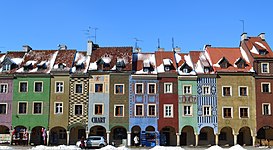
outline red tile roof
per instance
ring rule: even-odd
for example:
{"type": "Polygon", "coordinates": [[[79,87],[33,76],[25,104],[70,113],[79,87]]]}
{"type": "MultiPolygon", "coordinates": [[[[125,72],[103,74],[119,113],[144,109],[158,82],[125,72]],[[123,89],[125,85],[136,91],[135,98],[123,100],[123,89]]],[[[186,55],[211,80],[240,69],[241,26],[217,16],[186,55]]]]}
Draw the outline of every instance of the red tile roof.
{"type": "Polygon", "coordinates": [[[73,62],[76,52],[76,50],[59,50],[59,51],[56,58],[54,65],[54,66],[62,63],[66,65],[67,68],[72,68],[73,62]]]}
{"type": "Polygon", "coordinates": [[[168,72],[172,72],[172,73],[176,72],[177,67],[174,53],[173,51],[157,51],[155,52],[156,60],[156,65],[158,73],[162,73],[166,72],[159,67],[162,65],[163,65],[163,60],[166,59],[170,59],[172,62],[172,66],[173,68],[168,72]]]}

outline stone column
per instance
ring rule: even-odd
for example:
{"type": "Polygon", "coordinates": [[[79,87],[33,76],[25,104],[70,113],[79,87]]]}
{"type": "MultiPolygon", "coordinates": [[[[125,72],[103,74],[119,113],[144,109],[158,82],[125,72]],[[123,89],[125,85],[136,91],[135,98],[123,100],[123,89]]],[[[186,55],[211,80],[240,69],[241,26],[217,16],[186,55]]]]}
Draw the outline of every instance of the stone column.
{"type": "Polygon", "coordinates": [[[235,133],[233,134],[234,138],[234,145],[238,144],[237,143],[237,137],[238,133],[235,133]]]}
{"type": "Polygon", "coordinates": [[[46,145],[49,145],[49,136],[50,138],[49,134],[49,130],[45,131],[47,132],[46,139],[46,145]]]}
{"type": "Polygon", "coordinates": [[[12,134],[13,130],[10,130],[10,145],[12,145],[13,135],[12,134]]]}
{"type": "Polygon", "coordinates": [[[31,145],[30,140],[31,142],[31,131],[28,131],[28,141],[29,145],[31,145]]]}
{"type": "Polygon", "coordinates": [[[177,141],[177,146],[181,145],[180,144],[180,134],[178,133],[176,133],[177,141]]]}
{"type": "Polygon", "coordinates": [[[87,129],[86,132],[86,140],[88,137],[89,131],[87,129]]]}
{"type": "Polygon", "coordinates": [[[127,146],[131,146],[131,132],[127,132],[127,146]]]}
{"type": "Polygon", "coordinates": [[[111,145],[110,140],[110,132],[112,131],[106,131],[107,135],[107,141],[108,145],[111,145]]]}
{"type": "Polygon", "coordinates": [[[252,145],[255,146],[256,138],[255,136],[252,136],[252,143],[253,141],[252,145]]]}
{"type": "Polygon", "coordinates": [[[215,134],[215,145],[218,145],[219,141],[219,134],[215,134]]]}
{"type": "Polygon", "coordinates": [[[70,131],[67,131],[67,145],[69,145],[69,141],[70,131]]]}
{"type": "Polygon", "coordinates": [[[199,134],[195,134],[195,138],[196,142],[195,140],[195,146],[198,146],[199,136],[199,134]]]}

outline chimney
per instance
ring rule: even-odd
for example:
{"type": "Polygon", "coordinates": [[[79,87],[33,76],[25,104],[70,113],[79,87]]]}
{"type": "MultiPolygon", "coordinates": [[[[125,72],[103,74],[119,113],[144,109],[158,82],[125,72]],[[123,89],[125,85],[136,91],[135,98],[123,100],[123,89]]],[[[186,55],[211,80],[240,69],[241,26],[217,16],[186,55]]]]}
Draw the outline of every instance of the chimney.
{"type": "Polygon", "coordinates": [[[241,36],[241,41],[248,39],[247,38],[247,33],[242,33],[241,36]]]}
{"type": "Polygon", "coordinates": [[[158,51],[164,51],[164,48],[160,48],[159,46],[158,51]]]}
{"type": "Polygon", "coordinates": [[[92,53],[93,43],[92,41],[88,40],[87,45],[87,55],[90,56],[91,56],[92,53]]]}
{"type": "Polygon", "coordinates": [[[28,52],[33,49],[28,45],[23,45],[23,50],[24,52],[28,52]]]}
{"type": "Polygon", "coordinates": [[[181,48],[180,47],[177,47],[173,48],[173,51],[177,53],[180,53],[181,52],[181,48]]]}
{"type": "Polygon", "coordinates": [[[207,50],[206,49],[211,47],[211,45],[207,44],[205,46],[204,44],[203,50],[207,50]]]}
{"type": "Polygon", "coordinates": [[[258,36],[263,40],[265,40],[265,33],[260,33],[258,36]]]}
{"type": "Polygon", "coordinates": [[[60,45],[59,43],[58,48],[59,46],[59,50],[67,50],[67,46],[65,45],[60,45]]]}

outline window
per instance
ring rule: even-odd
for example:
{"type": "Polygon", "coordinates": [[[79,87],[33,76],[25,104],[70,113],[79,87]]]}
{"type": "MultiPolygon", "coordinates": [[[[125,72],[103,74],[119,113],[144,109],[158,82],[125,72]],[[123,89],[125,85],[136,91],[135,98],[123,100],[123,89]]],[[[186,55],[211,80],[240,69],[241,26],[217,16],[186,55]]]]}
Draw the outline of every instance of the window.
{"type": "Polygon", "coordinates": [[[54,114],[63,114],[63,103],[61,102],[55,102],[54,105],[55,108],[54,111],[55,109],[54,114]]]}
{"type": "Polygon", "coordinates": [[[182,72],[183,70],[183,73],[188,73],[188,69],[187,68],[183,68],[182,72]]]}
{"type": "Polygon", "coordinates": [[[117,117],[123,117],[124,115],[124,105],[114,105],[114,116],[117,117]]]}
{"type": "Polygon", "coordinates": [[[222,96],[231,96],[231,87],[229,87],[225,86],[227,87],[222,87],[222,96]]]}
{"type": "Polygon", "coordinates": [[[262,68],[261,72],[264,73],[269,73],[269,63],[261,63],[261,70],[262,68]]]}
{"type": "Polygon", "coordinates": [[[183,115],[186,116],[192,116],[192,105],[184,105],[183,108],[183,115]]]}
{"type": "Polygon", "coordinates": [[[82,85],[83,87],[82,83],[76,83],[75,88],[75,93],[83,93],[83,92],[82,85]]]}
{"type": "Polygon", "coordinates": [[[19,106],[18,110],[18,114],[27,114],[27,102],[18,102],[18,108],[19,106]]]}
{"type": "Polygon", "coordinates": [[[33,114],[42,114],[42,102],[33,102],[33,114]]]}
{"type": "Polygon", "coordinates": [[[74,107],[74,114],[77,115],[82,115],[83,110],[83,106],[79,104],[75,104],[74,107]]]}
{"type": "Polygon", "coordinates": [[[103,108],[103,104],[94,104],[94,115],[103,115],[103,110],[104,112],[103,108]]]}
{"type": "Polygon", "coordinates": [[[233,117],[232,114],[232,108],[228,107],[224,107],[222,110],[223,119],[224,118],[232,118],[233,117]]]}
{"type": "Polygon", "coordinates": [[[265,115],[271,115],[271,107],[269,103],[263,103],[262,106],[262,114],[265,115]]]}
{"type": "Polygon", "coordinates": [[[103,84],[95,84],[95,92],[103,92],[103,84]]]}
{"type": "Polygon", "coordinates": [[[203,106],[203,116],[210,116],[211,114],[211,107],[209,106],[203,106]]]}
{"type": "Polygon", "coordinates": [[[183,85],[183,93],[186,94],[191,94],[192,93],[191,90],[191,86],[189,85],[183,85]]]}
{"type": "Polygon", "coordinates": [[[172,93],[172,83],[164,83],[164,93],[172,93]]]}
{"type": "Polygon", "coordinates": [[[3,72],[11,70],[11,65],[7,64],[5,65],[3,65],[3,72]]]}
{"type": "Polygon", "coordinates": [[[135,86],[135,93],[138,94],[142,94],[143,92],[143,84],[141,83],[136,83],[135,86]]]}
{"type": "Polygon", "coordinates": [[[136,104],[135,107],[135,116],[143,116],[144,115],[143,112],[143,105],[141,104],[136,104]]]}
{"type": "Polygon", "coordinates": [[[0,84],[0,93],[8,93],[8,84],[0,84]]]}
{"type": "Polygon", "coordinates": [[[204,86],[202,87],[203,91],[203,95],[209,95],[210,93],[210,86],[204,86]]]}
{"type": "Polygon", "coordinates": [[[240,118],[248,118],[249,116],[248,117],[249,111],[248,113],[248,108],[244,107],[245,108],[240,107],[242,108],[239,108],[239,111],[240,115],[239,113],[240,118]]]}
{"type": "Polygon", "coordinates": [[[58,81],[56,82],[55,83],[55,93],[63,93],[64,91],[64,82],[62,81],[58,81]]]}
{"type": "Polygon", "coordinates": [[[239,96],[247,96],[248,94],[248,88],[246,87],[239,87],[239,96]]]}
{"type": "Polygon", "coordinates": [[[114,88],[115,92],[113,93],[118,94],[124,94],[124,85],[122,84],[115,84],[114,88]]]}
{"type": "Polygon", "coordinates": [[[34,82],[34,92],[42,92],[43,90],[43,83],[41,82],[34,82]]]}
{"type": "Polygon", "coordinates": [[[173,104],[164,104],[164,117],[168,118],[173,117],[173,104]]]}
{"type": "Polygon", "coordinates": [[[271,87],[270,83],[264,83],[266,82],[262,83],[261,82],[261,86],[262,90],[261,88],[262,91],[260,92],[266,93],[270,93],[271,91],[271,87]]]}
{"type": "Polygon", "coordinates": [[[148,116],[156,116],[156,105],[154,104],[148,104],[148,116]]]}
{"type": "Polygon", "coordinates": [[[19,92],[27,92],[28,90],[28,83],[26,82],[19,82],[19,92]]]}
{"type": "Polygon", "coordinates": [[[156,92],[156,84],[154,83],[148,83],[148,94],[155,94],[156,92]]]}
{"type": "Polygon", "coordinates": [[[164,68],[166,72],[170,71],[170,66],[165,66],[164,68]]]}
{"type": "Polygon", "coordinates": [[[7,114],[7,103],[0,103],[0,114],[7,114]]]}

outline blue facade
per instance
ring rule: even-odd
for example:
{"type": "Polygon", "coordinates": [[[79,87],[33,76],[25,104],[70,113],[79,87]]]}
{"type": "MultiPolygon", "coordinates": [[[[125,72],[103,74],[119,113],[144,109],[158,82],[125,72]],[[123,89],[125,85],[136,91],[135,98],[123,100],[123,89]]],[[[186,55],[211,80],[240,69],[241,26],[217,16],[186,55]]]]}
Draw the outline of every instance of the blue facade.
{"type": "Polygon", "coordinates": [[[198,127],[198,134],[200,134],[201,129],[204,127],[211,127],[213,130],[215,135],[218,131],[217,110],[217,99],[216,82],[216,78],[202,77],[197,79],[197,99],[198,127]],[[205,108],[203,107],[208,107],[211,109],[208,111],[204,110],[205,108]],[[210,114],[205,114],[208,113],[210,114]]]}

